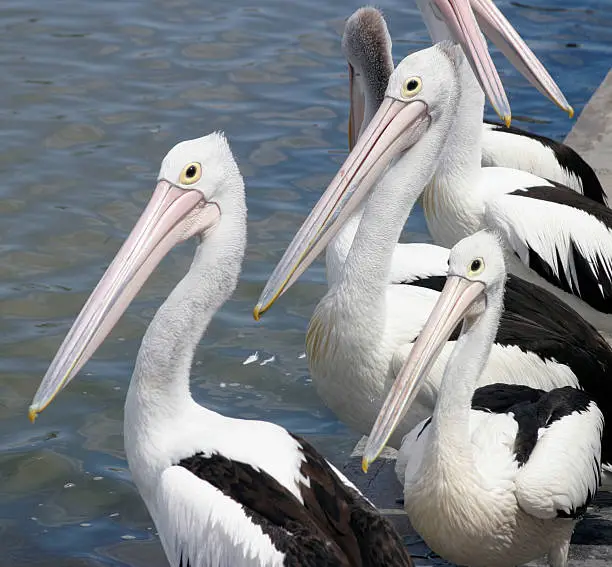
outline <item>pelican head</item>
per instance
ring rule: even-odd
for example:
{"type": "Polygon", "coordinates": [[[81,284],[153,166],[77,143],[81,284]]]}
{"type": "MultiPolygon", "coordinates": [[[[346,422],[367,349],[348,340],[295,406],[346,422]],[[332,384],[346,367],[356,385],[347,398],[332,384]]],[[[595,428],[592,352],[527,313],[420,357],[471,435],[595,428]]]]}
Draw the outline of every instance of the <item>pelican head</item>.
{"type": "MultiPolygon", "coordinates": [[[[411,54],[402,61],[391,75],[383,102],[334,178],[297,233],[270,277],[254,310],[254,315],[257,320],[299,277],[338,232],[342,225],[368,194],[389,165],[404,154],[430,131],[448,130],[459,96],[461,66],[464,59],[460,47],[449,42],[443,42],[430,48],[411,54]]],[[[436,138],[435,145],[443,147],[445,133],[441,132],[436,138]]],[[[432,144],[429,153],[436,156],[438,151],[432,144]]]]}
{"type": "Polygon", "coordinates": [[[32,421],[75,376],[104,340],[144,283],[164,256],[176,245],[196,235],[204,239],[215,230],[223,214],[231,213],[230,206],[236,194],[229,186],[241,178],[227,142],[222,134],[214,133],[201,138],[179,143],[167,154],[162,163],[155,189],[147,206],[128,237],[85,304],[55,356],[38,389],[29,410],[29,416],[32,421]]]}
{"type": "Polygon", "coordinates": [[[389,77],[393,71],[392,48],[391,38],[382,14],[378,9],[371,7],[363,7],[354,12],[347,20],[342,38],[342,49],[348,64],[350,97],[349,132],[349,149],[353,149],[365,119],[366,124],[376,111],[383,100],[389,77]]]}
{"type": "Polygon", "coordinates": [[[450,252],[447,281],[437,302],[394,383],[381,409],[369,436],[362,459],[362,468],[366,473],[369,466],[378,456],[414,400],[428,373],[454,329],[462,320],[464,332],[483,315],[490,302],[498,301],[497,309],[501,309],[501,299],[506,276],[506,272],[501,244],[495,235],[485,230],[459,241],[450,252]]]}

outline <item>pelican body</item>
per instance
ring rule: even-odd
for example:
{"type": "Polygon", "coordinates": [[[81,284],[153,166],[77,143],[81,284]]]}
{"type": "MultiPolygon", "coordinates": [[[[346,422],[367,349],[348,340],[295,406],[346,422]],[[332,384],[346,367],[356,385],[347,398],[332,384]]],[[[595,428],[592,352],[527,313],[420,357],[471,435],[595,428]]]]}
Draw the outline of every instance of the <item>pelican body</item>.
{"type": "Polygon", "coordinates": [[[142,341],[125,403],[124,432],[126,454],[133,479],[154,521],[171,567],[250,567],[302,565],[367,566],[412,566],[411,560],[395,530],[355,488],[307,442],[273,423],[229,418],[196,404],[189,391],[189,374],[195,349],[211,318],[234,291],[239,275],[246,244],[246,209],[243,180],[224,136],[218,133],[176,145],[163,160],[156,189],[140,219],[86,303],[53,360],[29,408],[32,420],[68,384],[95,352],[163,256],[179,243],[196,236],[198,243],[192,266],[154,316],[142,341]]]}
{"type": "Polygon", "coordinates": [[[392,388],[369,437],[363,456],[364,471],[380,452],[394,427],[422,384],[424,376],[450,334],[462,320],[462,332],[447,363],[433,416],[407,435],[402,444],[397,470],[404,485],[405,508],[415,529],[435,552],[451,562],[472,567],[515,567],[547,554],[550,567],[566,567],[570,540],[574,527],[594,496],[600,482],[602,414],[594,400],[581,390],[567,387],[547,391],[501,383],[476,389],[478,377],[485,368],[502,311],[505,274],[503,249],[495,236],[481,231],[459,242],[451,251],[447,281],[435,307],[411,353],[392,388]]]}

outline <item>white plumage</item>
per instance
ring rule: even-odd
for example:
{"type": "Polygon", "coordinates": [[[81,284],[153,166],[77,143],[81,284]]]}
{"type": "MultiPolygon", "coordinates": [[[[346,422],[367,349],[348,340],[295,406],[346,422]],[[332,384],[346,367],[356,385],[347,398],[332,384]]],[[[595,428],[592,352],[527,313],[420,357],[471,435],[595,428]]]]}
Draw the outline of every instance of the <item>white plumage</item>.
{"type": "MultiPolygon", "coordinates": [[[[306,335],[306,350],[313,382],[321,399],[342,421],[363,434],[369,430],[398,371],[412,349],[438,297],[446,270],[447,251],[440,247],[396,243],[412,207],[428,182],[434,184],[444,182],[437,174],[437,157],[444,152],[452,159],[455,150],[446,148],[445,132],[453,120],[452,112],[445,113],[442,101],[453,100],[453,82],[447,79],[448,63],[422,52],[412,55],[420,64],[413,64],[414,74],[389,84],[388,93],[378,114],[377,124],[369,123],[353,150],[292,241],[264,289],[257,308],[267,308],[310,263],[328,242],[332,242],[327,254],[329,290],[316,307],[306,335]],[[441,73],[438,88],[425,92],[429,74],[441,73]],[[413,77],[417,77],[414,95],[399,93],[413,77]],[[394,164],[386,157],[399,149],[404,150],[394,164]],[[352,213],[363,207],[360,220],[352,213]]],[[[609,413],[612,388],[607,376],[612,366],[612,351],[600,335],[575,312],[546,291],[514,277],[508,283],[507,305],[487,366],[479,377],[479,385],[496,382],[521,383],[545,390],[563,386],[583,386],[609,413]]],[[[444,368],[453,346],[448,344],[428,374],[427,382],[388,442],[398,448],[403,436],[433,411],[444,368]]],[[[445,204],[438,203],[447,194],[431,190],[423,201],[424,208],[442,216],[437,225],[454,228],[457,216],[473,230],[480,229],[471,210],[482,206],[478,196],[445,204]]],[[[535,179],[530,173],[511,170],[491,191],[500,191],[518,181],[535,179]]],[[[612,442],[606,438],[605,463],[611,462],[612,442]]],[[[443,49],[435,47],[428,50],[446,58],[443,49]]],[[[454,238],[455,230],[449,230],[448,238],[454,238]]]]}
{"type": "MultiPolygon", "coordinates": [[[[390,77],[393,72],[392,41],[382,13],[372,6],[357,9],[347,20],[342,39],[342,48],[349,67],[350,108],[349,113],[349,148],[351,149],[380,106],[390,77]]],[[[503,167],[519,169],[562,184],[605,204],[604,192],[593,170],[571,149],[546,138],[532,135],[522,130],[484,122],[482,134],[482,165],[488,167],[503,167]],[[559,153],[567,157],[560,163],[559,153]]],[[[337,281],[363,212],[362,206],[351,217],[326,249],[327,277],[330,285],[337,281]]],[[[414,245],[399,243],[392,261],[391,282],[407,281],[422,266],[425,274],[430,268],[430,258],[426,257],[423,263],[414,263],[416,253],[407,250],[414,245]]],[[[434,42],[450,38],[448,27],[443,21],[437,19],[427,0],[416,0],[434,42]]],[[[428,251],[425,245],[420,245],[425,257],[428,251]]],[[[430,254],[436,254],[435,250],[429,249],[430,254]]]]}
{"type": "Polygon", "coordinates": [[[214,314],[232,294],[237,282],[246,245],[246,208],[243,181],[226,140],[220,133],[177,144],[163,160],[155,191],[145,211],[81,311],[45,375],[29,411],[33,419],[76,374],[96,350],[164,255],[175,245],[197,235],[199,241],[191,267],[156,313],[143,339],[127,395],[124,420],[125,449],[133,479],[155,523],[171,567],[262,567],[336,565],[343,567],[374,567],[379,562],[406,567],[413,565],[395,530],[355,488],[305,441],[272,423],[224,417],[195,403],[189,391],[189,374],[195,348],[214,314]]]}
{"type": "Polygon", "coordinates": [[[414,175],[415,160],[408,161],[408,154],[415,153],[423,159],[437,159],[436,171],[424,183],[423,206],[430,233],[437,244],[450,247],[460,239],[484,228],[495,229],[504,235],[510,271],[552,292],[575,309],[608,338],[612,337],[612,293],[610,233],[612,229],[612,211],[600,203],[527,172],[503,168],[485,168],[481,166],[483,94],[460,48],[446,42],[406,57],[391,75],[384,100],[340,172],[347,172],[346,166],[350,163],[359,185],[350,189],[354,194],[366,191],[389,166],[406,179],[414,175]],[[430,144],[429,157],[422,153],[422,146],[415,142],[422,138],[430,144]],[[430,121],[426,124],[414,123],[426,115],[430,121]],[[513,259],[515,255],[522,260],[520,264],[513,259]],[[422,106],[424,114],[417,113],[422,106]]]}
{"type": "Polygon", "coordinates": [[[459,320],[463,319],[463,334],[458,340],[447,365],[433,417],[421,423],[403,439],[396,468],[399,479],[404,485],[405,507],[413,526],[435,552],[458,564],[474,567],[513,567],[547,554],[551,567],[566,567],[570,539],[576,522],[584,513],[600,484],[602,414],[596,404],[582,391],[566,387],[549,392],[500,383],[475,390],[478,377],[485,367],[501,313],[505,274],[502,250],[496,237],[482,231],[459,242],[451,252],[448,280],[439,300],[386,400],[364,451],[365,469],[379,453],[401,414],[419,389],[429,367],[437,356],[437,352],[459,320]]]}

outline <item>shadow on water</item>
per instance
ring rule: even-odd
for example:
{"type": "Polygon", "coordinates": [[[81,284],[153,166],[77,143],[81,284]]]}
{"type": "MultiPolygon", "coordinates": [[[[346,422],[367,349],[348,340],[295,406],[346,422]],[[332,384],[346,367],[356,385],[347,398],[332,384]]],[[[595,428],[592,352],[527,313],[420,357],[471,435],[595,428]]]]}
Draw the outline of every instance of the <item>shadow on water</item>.
{"type": "MultiPolygon", "coordinates": [[[[265,279],[297,227],[345,154],[347,118],[346,66],[340,54],[339,37],[345,19],[360,3],[264,0],[260,3],[183,0],[112,0],[108,2],[5,0],[0,7],[0,67],[3,76],[0,94],[0,312],[0,563],[4,566],[165,566],[152,524],[130,480],[123,453],[122,426],[123,401],[140,338],[156,307],[189,263],[192,248],[186,244],[167,259],[77,381],[31,427],[26,420],[26,408],[54,352],[79,309],[131,227],[151,192],[161,158],[176,141],[221,129],[227,132],[248,186],[249,244],[242,281],[233,299],[214,320],[197,353],[192,388],[197,400],[229,415],[273,420],[310,437],[331,459],[342,462],[356,438],[323,407],[310,384],[303,348],[304,331],[312,308],[325,289],[324,271],[318,263],[259,325],[251,319],[251,309],[265,279]],[[255,352],[257,361],[243,364],[255,352]]],[[[565,0],[543,7],[497,2],[553,73],[578,113],[607,71],[611,50],[612,5],[609,1],[589,2],[589,10],[565,0]]],[[[560,140],[573,124],[535,92],[497,55],[516,115],[537,124],[537,130],[560,140]]],[[[424,26],[411,2],[392,0],[381,3],[389,19],[397,58],[428,44],[424,26]]],[[[415,214],[408,231],[421,241],[427,238],[423,218],[415,214]]]]}

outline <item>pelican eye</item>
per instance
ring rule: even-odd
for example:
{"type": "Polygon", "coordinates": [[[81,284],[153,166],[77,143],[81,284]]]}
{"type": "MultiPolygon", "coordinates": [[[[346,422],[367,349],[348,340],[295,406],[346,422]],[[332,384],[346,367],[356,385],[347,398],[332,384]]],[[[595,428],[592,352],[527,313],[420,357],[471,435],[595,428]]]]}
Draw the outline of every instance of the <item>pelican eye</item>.
{"type": "Polygon", "coordinates": [[[403,97],[410,97],[414,96],[420,92],[422,88],[422,80],[418,77],[412,77],[405,80],[402,86],[401,93],[403,97]]]}
{"type": "Polygon", "coordinates": [[[184,167],[180,175],[179,182],[184,185],[189,185],[197,182],[201,177],[202,171],[200,163],[196,162],[192,162],[184,167]]]}
{"type": "Polygon", "coordinates": [[[485,266],[483,258],[475,258],[471,263],[468,270],[468,276],[476,276],[483,272],[485,266]]]}

